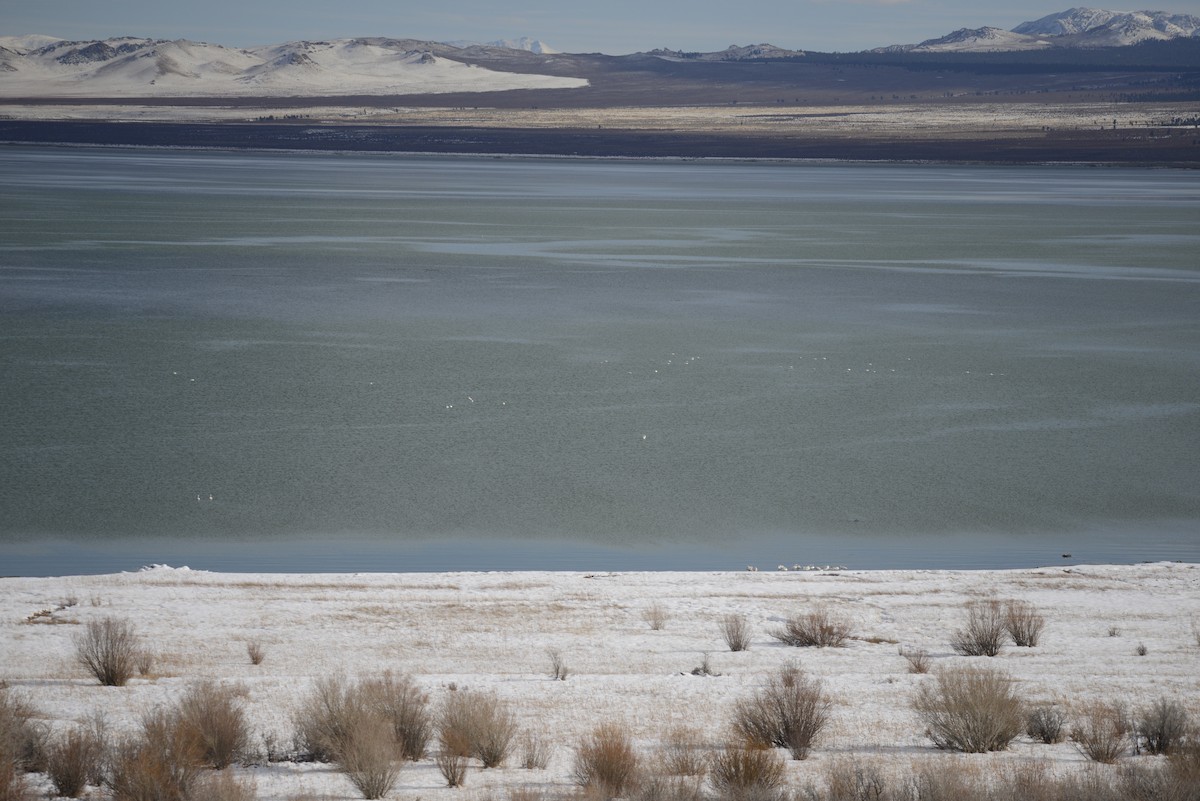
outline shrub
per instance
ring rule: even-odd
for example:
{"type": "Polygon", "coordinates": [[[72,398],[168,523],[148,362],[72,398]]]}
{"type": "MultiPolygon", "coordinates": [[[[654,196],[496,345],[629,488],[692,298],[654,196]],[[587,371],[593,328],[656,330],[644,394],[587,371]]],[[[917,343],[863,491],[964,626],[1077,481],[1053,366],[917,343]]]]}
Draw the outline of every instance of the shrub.
{"type": "Polygon", "coordinates": [[[0,752],[0,801],[32,801],[35,797],[33,791],[29,788],[24,776],[14,759],[10,755],[0,752]]]}
{"type": "Polygon", "coordinates": [[[877,765],[855,761],[836,760],[829,765],[827,771],[828,801],[884,801],[895,797],[891,789],[889,780],[877,765]]]}
{"type": "Polygon", "coordinates": [[[90,621],[75,639],[76,659],[104,686],[123,686],[133,674],[138,655],[141,650],[139,640],[132,626],[125,620],[112,617],[106,617],[100,620],[90,621]]]}
{"type": "Polygon", "coordinates": [[[811,612],[789,618],[782,629],[770,635],[789,646],[802,647],[842,647],[849,638],[851,631],[849,624],[845,619],[834,615],[824,608],[819,608],[811,612]]]}
{"type": "Polygon", "coordinates": [[[1049,704],[1039,704],[1029,709],[1026,718],[1026,732],[1029,737],[1046,744],[1055,744],[1063,741],[1065,737],[1066,714],[1060,707],[1049,704]]]}
{"type": "Polygon", "coordinates": [[[396,781],[400,770],[399,749],[395,739],[393,726],[383,713],[368,714],[356,717],[351,723],[341,747],[338,765],[365,799],[378,799],[390,792],[396,781]]]}
{"type": "Polygon", "coordinates": [[[435,763],[446,781],[449,788],[461,787],[465,782],[468,763],[468,757],[464,754],[458,753],[451,749],[444,749],[439,751],[435,757],[435,763]]]}
{"type": "Polygon", "coordinates": [[[714,671],[711,664],[709,653],[705,652],[703,655],[701,664],[691,670],[691,675],[709,677],[722,675],[714,671]]]}
{"type": "Polygon", "coordinates": [[[1179,702],[1162,698],[1138,714],[1136,720],[1136,741],[1140,750],[1143,743],[1147,752],[1153,755],[1168,755],[1181,743],[1189,731],[1189,722],[1187,712],[1179,702]]]}
{"type": "Polygon", "coordinates": [[[762,747],[780,747],[789,749],[793,758],[799,760],[805,759],[813,742],[827,723],[832,702],[825,694],[820,680],[809,677],[796,667],[785,667],[776,675],[771,676],[764,687],[752,697],[740,701],[735,705],[733,725],[735,730],[744,741],[762,747]]]}
{"type": "Polygon", "coordinates": [[[1124,708],[1117,704],[1094,703],[1085,709],[1076,725],[1072,727],[1070,738],[1081,753],[1091,760],[1106,764],[1114,763],[1127,753],[1130,728],[1129,720],[1124,708]]]}
{"type": "Polygon", "coordinates": [[[629,801],[710,801],[702,789],[702,780],[696,777],[666,776],[650,775],[643,778],[629,795],[629,801]]]}
{"type": "Polygon", "coordinates": [[[921,685],[912,705],[926,727],[926,734],[939,749],[976,753],[1004,750],[1023,730],[1025,721],[1021,702],[1009,677],[998,671],[986,669],[951,669],[938,672],[934,682],[921,685]]]}
{"type": "Polygon", "coordinates": [[[577,749],[574,767],[574,777],[581,786],[602,791],[607,798],[623,797],[636,783],[640,767],[640,761],[629,738],[622,728],[613,724],[602,724],[582,739],[577,749]]]}
{"type": "Polygon", "coordinates": [[[527,731],[521,738],[522,767],[528,770],[537,769],[544,769],[548,766],[552,753],[552,748],[545,738],[527,731]]]}
{"type": "Polygon", "coordinates": [[[98,776],[105,757],[103,743],[97,731],[90,729],[74,728],[52,740],[47,753],[47,773],[58,796],[76,798],[82,793],[89,781],[98,776]]]}
{"type": "Polygon", "coordinates": [[[669,616],[665,607],[660,603],[656,602],[642,612],[642,617],[651,629],[656,631],[664,629],[669,616]]]}
{"type": "MultiPolygon", "coordinates": [[[[911,780],[912,797],[921,801],[974,801],[982,796],[978,782],[970,770],[946,770],[944,766],[931,762],[919,766],[911,780]]],[[[1025,798],[1021,801],[1031,801],[1025,798]]]]}
{"type": "Polygon", "coordinates": [[[202,776],[197,783],[192,795],[193,801],[256,801],[256,786],[252,780],[235,778],[230,771],[215,771],[202,776]]]}
{"type": "Polygon", "coordinates": [[[1139,643],[1135,649],[1135,655],[1140,656],[1145,656],[1148,654],[1148,650],[1147,646],[1143,643],[1139,643]]]}
{"type": "Polygon", "coordinates": [[[265,650],[260,641],[256,640],[251,640],[246,643],[247,655],[252,665],[259,665],[265,660],[265,650]]]}
{"type": "Polygon", "coordinates": [[[1173,748],[1167,759],[1167,767],[1173,782],[1180,788],[1192,788],[1193,795],[1190,799],[1181,794],[1179,798],[1187,798],[1187,801],[1197,801],[1197,788],[1200,788],[1200,736],[1193,734],[1173,748]]]}
{"type": "Polygon", "coordinates": [[[308,696],[295,716],[297,744],[314,760],[324,762],[335,761],[340,754],[354,718],[363,713],[357,697],[340,677],[326,677],[317,680],[308,696]]]}
{"type": "Polygon", "coordinates": [[[428,697],[407,675],[396,676],[386,671],[382,678],[364,681],[360,685],[360,691],[364,696],[363,703],[383,714],[392,726],[394,738],[399,746],[403,757],[412,761],[418,761],[424,757],[433,734],[434,725],[428,697]]]}
{"type": "Polygon", "coordinates": [[[134,657],[135,666],[139,675],[145,677],[151,675],[156,660],[156,656],[153,651],[144,648],[137,651],[134,657]]]}
{"type": "Polygon", "coordinates": [[[782,783],[784,775],[784,760],[775,750],[754,745],[731,745],[713,754],[709,769],[710,781],[720,798],[735,801],[753,801],[773,797],[782,783]]]}
{"type": "Polygon", "coordinates": [[[552,648],[548,648],[546,652],[549,659],[551,667],[550,674],[553,679],[558,680],[566,680],[569,672],[562,655],[559,650],[552,648]]]}
{"type": "Polygon", "coordinates": [[[747,618],[741,614],[728,614],[723,617],[718,625],[723,639],[730,651],[736,652],[750,650],[751,633],[747,618]]]}
{"type": "Polygon", "coordinates": [[[36,720],[37,713],[29,703],[9,690],[6,685],[0,684],[0,759],[12,763],[12,769],[18,773],[39,771],[45,768],[48,736],[49,732],[46,726],[36,720]]]}
{"type": "Polygon", "coordinates": [[[698,730],[680,726],[673,728],[664,739],[661,751],[661,764],[666,773],[673,776],[703,776],[707,770],[706,748],[698,730]]]}
{"type": "Polygon", "coordinates": [[[900,648],[900,655],[904,657],[908,665],[908,672],[915,674],[923,674],[928,673],[931,667],[931,662],[930,657],[927,651],[923,649],[910,649],[900,648]]]}
{"type": "Polygon", "coordinates": [[[965,627],[956,631],[951,640],[951,646],[957,653],[968,656],[984,656],[993,657],[999,654],[1003,646],[1007,632],[1003,611],[999,601],[991,600],[982,602],[972,602],[967,605],[968,618],[965,627]]]}
{"type": "Polygon", "coordinates": [[[1004,616],[1005,629],[1015,645],[1019,647],[1037,647],[1041,634],[1045,626],[1045,618],[1032,604],[1022,601],[1010,601],[1005,605],[1004,616]]]}
{"type": "Polygon", "coordinates": [[[219,685],[211,681],[203,681],[191,686],[179,701],[179,715],[181,724],[190,728],[193,735],[202,745],[204,762],[220,771],[244,756],[250,741],[250,734],[242,707],[233,688],[219,685]]]}
{"type": "Polygon", "coordinates": [[[111,763],[107,783],[114,801],[187,801],[201,771],[204,750],[191,727],[181,726],[178,714],[160,708],[144,717],[140,735],[124,742],[118,749],[111,763]]]}
{"type": "Polygon", "coordinates": [[[501,701],[493,696],[467,690],[451,691],[445,698],[439,720],[440,737],[443,749],[452,748],[462,756],[471,756],[479,759],[485,769],[498,766],[506,760],[516,733],[516,723],[511,713],[501,701]]]}
{"type": "Polygon", "coordinates": [[[392,727],[392,738],[398,745],[401,755],[414,761],[423,757],[432,736],[433,722],[428,706],[428,698],[409,677],[385,673],[382,678],[363,680],[350,686],[342,678],[326,678],[318,681],[296,717],[297,739],[301,747],[319,761],[338,761],[342,749],[357,720],[369,717],[382,717],[392,727]]]}

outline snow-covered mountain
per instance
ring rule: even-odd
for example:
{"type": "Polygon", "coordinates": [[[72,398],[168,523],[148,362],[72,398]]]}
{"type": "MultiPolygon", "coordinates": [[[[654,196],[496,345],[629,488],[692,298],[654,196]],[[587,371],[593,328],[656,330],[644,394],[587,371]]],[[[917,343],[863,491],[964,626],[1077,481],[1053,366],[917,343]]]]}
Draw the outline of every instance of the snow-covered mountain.
{"type": "Polygon", "coordinates": [[[924,41],[916,45],[903,45],[880,49],[883,51],[934,52],[984,52],[1045,49],[1054,46],[1049,40],[1047,36],[1025,35],[993,27],[985,27],[974,29],[960,29],[945,36],[924,41]]]}
{"type": "Polygon", "coordinates": [[[544,88],[574,88],[587,85],[585,79],[488,69],[470,62],[470,54],[445,44],[380,38],[341,39],[316,42],[301,41],[250,49],[231,48],[208,43],[123,37],[97,41],[69,41],[42,36],[0,37],[0,97],[274,96],[376,95],[495,91],[544,88]]]}
{"type": "Polygon", "coordinates": [[[1200,38],[1200,17],[1157,11],[1121,12],[1078,7],[1019,24],[1010,31],[989,27],[974,29],[961,29],[940,38],[927,40],[915,45],[898,45],[879,49],[894,52],[979,52],[1047,49],[1054,47],[1087,48],[1127,46],[1146,41],[1182,38],[1200,38]]]}
{"type": "Polygon", "coordinates": [[[1080,7],[1047,16],[1037,20],[1023,23],[1013,29],[1014,33],[1031,35],[1069,37],[1075,46],[1124,46],[1148,40],[1161,40],[1200,36],[1200,17],[1156,11],[1117,12],[1080,7]]]}

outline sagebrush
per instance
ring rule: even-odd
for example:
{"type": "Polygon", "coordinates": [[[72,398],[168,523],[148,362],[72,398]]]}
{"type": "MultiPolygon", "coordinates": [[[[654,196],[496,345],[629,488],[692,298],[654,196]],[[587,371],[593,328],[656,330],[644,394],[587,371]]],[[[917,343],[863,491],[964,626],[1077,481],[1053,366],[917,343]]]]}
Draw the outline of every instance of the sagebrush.
{"type": "Polygon", "coordinates": [[[574,767],[575,779],[581,786],[601,791],[608,798],[624,797],[627,791],[636,784],[641,766],[640,759],[628,735],[622,727],[606,722],[597,727],[584,737],[577,746],[574,767]]]}
{"type": "Polygon", "coordinates": [[[733,729],[743,741],[762,747],[779,747],[789,749],[793,758],[799,760],[805,759],[813,743],[828,722],[833,701],[825,694],[821,680],[809,676],[797,667],[787,666],[769,677],[764,685],[757,693],[736,703],[733,714],[733,729]]]}
{"type": "Polygon", "coordinates": [[[913,703],[914,708],[926,729],[926,734],[938,748],[969,753],[982,753],[1003,750],[1024,731],[1025,719],[1023,705],[1012,680],[1001,671],[979,668],[958,668],[939,671],[932,682],[927,681],[919,687],[913,703]]]}
{"type": "Polygon", "coordinates": [[[99,620],[89,621],[83,630],[75,638],[75,650],[77,661],[104,686],[124,686],[132,676],[137,666],[139,656],[143,651],[140,640],[133,627],[126,619],[106,617],[99,620]]]}

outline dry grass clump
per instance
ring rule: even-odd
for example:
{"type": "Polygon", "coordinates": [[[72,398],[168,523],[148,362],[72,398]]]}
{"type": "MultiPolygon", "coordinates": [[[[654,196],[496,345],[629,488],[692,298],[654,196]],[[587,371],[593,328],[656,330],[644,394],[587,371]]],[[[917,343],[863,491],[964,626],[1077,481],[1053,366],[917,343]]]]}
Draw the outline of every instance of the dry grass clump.
{"type": "Polygon", "coordinates": [[[202,771],[204,747],[193,728],[181,725],[179,715],[172,710],[158,709],[143,717],[141,733],[121,743],[112,759],[106,782],[114,801],[188,801],[202,771]]]}
{"type": "Polygon", "coordinates": [[[4,684],[0,682],[0,760],[12,764],[12,770],[16,773],[42,771],[46,765],[48,733],[47,727],[37,720],[36,710],[26,701],[13,692],[4,684]]]}
{"type": "Polygon", "coordinates": [[[1004,644],[1007,634],[1007,620],[1000,602],[994,600],[970,602],[967,606],[967,621],[964,628],[957,630],[952,637],[950,644],[957,653],[968,656],[984,656],[993,657],[999,654],[1004,644]]]}
{"type": "Polygon", "coordinates": [[[7,686],[0,682],[0,801],[32,801],[34,795],[24,776],[25,771],[31,769],[31,763],[40,761],[41,757],[36,751],[43,749],[43,733],[33,721],[34,709],[10,691],[7,686]]]}
{"type": "Polygon", "coordinates": [[[728,745],[712,755],[709,770],[710,783],[721,801],[765,801],[776,797],[784,777],[785,763],[782,757],[773,749],[750,744],[728,745]]]}
{"type": "Polygon", "coordinates": [[[80,796],[89,782],[98,783],[106,757],[106,747],[99,727],[86,728],[73,728],[53,739],[47,749],[46,772],[53,785],[58,796],[75,798],[80,796]]]}
{"type": "Polygon", "coordinates": [[[678,726],[669,731],[663,741],[660,751],[659,762],[663,771],[669,776],[704,776],[708,769],[707,749],[701,734],[697,729],[682,726],[678,726]]]}
{"type": "Polygon", "coordinates": [[[1080,752],[1093,761],[1108,764],[1115,763],[1128,752],[1131,729],[1129,718],[1124,707],[1118,704],[1094,703],[1085,708],[1070,733],[1070,738],[1080,752]]]}
{"type": "Polygon", "coordinates": [[[179,701],[178,712],[180,724],[192,729],[194,736],[202,745],[204,762],[219,771],[244,758],[250,745],[251,735],[237,691],[234,687],[219,685],[212,681],[207,680],[193,684],[179,701]]]}
{"type": "Polygon", "coordinates": [[[551,743],[540,735],[527,731],[521,738],[521,766],[526,770],[541,769],[546,769],[550,761],[553,749],[551,743]]]}
{"type": "Polygon", "coordinates": [[[515,719],[504,703],[494,696],[468,690],[454,690],[445,697],[439,717],[439,736],[443,751],[450,751],[460,756],[478,758],[485,769],[502,765],[509,755],[517,730],[515,719]]]}
{"type": "Polygon", "coordinates": [[[901,647],[899,650],[900,655],[906,660],[908,668],[908,672],[914,674],[924,674],[929,672],[931,668],[931,659],[929,653],[924,649],[908,649],[901,647]]]}
{"type": "Polygon", "coordinates": [[[677,776],[665,776],[654,774],[642,778],[629,794],[629,801],[712,801],[703,789],[703,780],[699,777],[677,776]]]}
{"type": "Polygon", "coordinates": [[[664,629],[669,618],[669,614],[665,606],[660,603],[656,602],[642,611],[642,617],[651,630],[658,631],[664,629]]]}
{"type": "Polygon", "coordinates": [[[801,760],[806,758],[813,742],[827,724],[832,703],[819,679],[810,677],[796,667],[788,666],[769,678],[766,684],[754,696],[740,700],[734,707],[733,729],[743,741],[765,748],[774,747],[788,748],[794,760],[801,760]]]}
{"type": "Polygon", "coordinates": [[[827,790],[822,792],[810,787],[805,796],[811,801],[1199,801],[1200,787],[1195,775],[1179,772],[1173,763],[1130,765],[1117,771],[1090,769],[1058,775],[1045,761],[1023,760],[981,770],[979,765],[947,764],[939,760],[915,764],[908,774],[892,775],[874,764],[855,761],[831,763],[827,772],[827,790]]]}
{"type": "Polygon", "coordinates": [[[1004,611],[1004,619],[1005,629],[1015,645],[1019,647],[1037,647],[1045,625],[1045,617],[1031,604],[1024,601],[1011,600],[1006,603],[1004,611]]]}
{"type": "Polygon", "coordinates": [[[913,702],[913,707],[926,727],[926,734],[939,749],[976,753],[1004,750],[1024,730],[1025,718],[1022,703],[1010,678],[1002,672],[988,669],[950,669],[937,672],[935,681],[921,685],[913,702]]]}
{"type": "Polygon", "coordinates": [[[98,620],[89,621],[84,630],[75,636],[76,660],[104,686],[124,686],[132,676],[142,650],[139,638],[129,622],[121,618],[107,617],[98,620]]]}
{"type": "Polygon", "coordinates": [[[1033,739],[1046,744],[1056,744],[1065,740],[1067,717],[1065,711],[1058,706],[1051,704],[1039,704],[1029,709],[1026,716],[1026,734],[1033,739]]]}
{"type": "Polygon", "coordinates": [[[826,773],[828,789],[827,801],[897,801],[902,797],[894,786],[892,780],[874,763],[851,760],[834,760],[828,767],[826,773]]]}
{"type": "Polygon", "coordinates": [[[1150,755],[1169,755],[1182,743],[1189,733],[1191,728],[1188,714],[1182,705],[1177,701],[1162,698],[1150,706],[1140,711],[1135,719],[1136,727],[1135,741],[1138,752],[1144,748],[1150,755]]]}
{"type": "Polygon", "coordinates": [[[751,639],[751,632],[749,624],[744,614],[727,614],[719,621],[719,629],[722,637],[730,651],[736,652],[749,650],[751,639]]]}
{"type": "Polygon", "coordinates": [[[602,792],[606,798],[624,797],[637,783],[641,767],[641,761],[625,731],[615,724],[605,723],[597,727],[582,739],[577,747],[573,774],[579,786],[602,792]]]}
{"type": "Polygon", "coordinates": [[[850,624],[845,618],[833,614],[827,608],[821,607],[816,610],[789,618],[782,629],[775,631],[771,636],[790,646],[799,647],[843,647],[851,634],[850,624]]]}
{"type": "Polygon", "coordinates": [[[250,778],[237,778],[229,771],[214,771],[206,774],[201,777],[194,788],[192,796],[193,801],[255,801],[257,796],[255,783],[250,778]]]}
{"type": "Polygon", "coordinates": [[[266,653],[263,644],[258,640],[250,640],[246,644],[247,655],[252,665],[261,665],[265,658],[266,653]]]}

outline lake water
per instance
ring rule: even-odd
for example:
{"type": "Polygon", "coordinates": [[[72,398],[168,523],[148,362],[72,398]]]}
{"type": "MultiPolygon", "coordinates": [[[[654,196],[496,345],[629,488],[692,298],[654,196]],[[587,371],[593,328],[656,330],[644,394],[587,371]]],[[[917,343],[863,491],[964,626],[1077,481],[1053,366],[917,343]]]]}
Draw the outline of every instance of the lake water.
{"type": "Polygon", "coordinates": [[[812,562],[864,567],[991,567],[1200,558],[1200,173],[1170,170],[549,160],[67,149],[0,148],[0,575],[126,571],[152,562],[238,570],[717,569],[812,562]]]}

